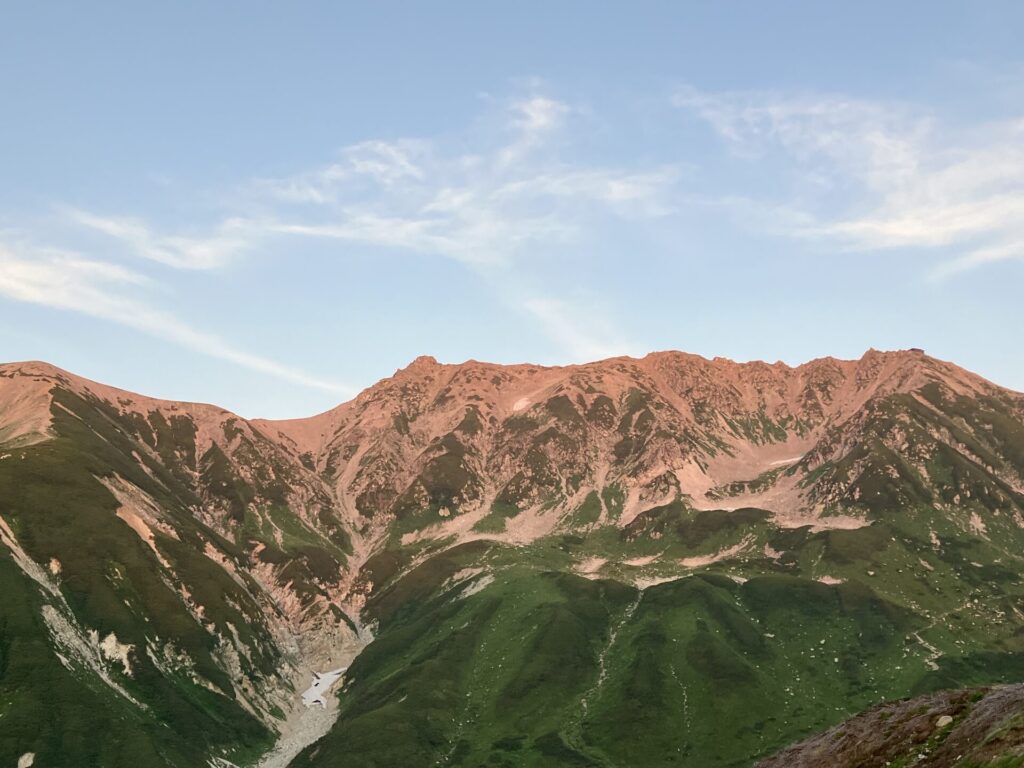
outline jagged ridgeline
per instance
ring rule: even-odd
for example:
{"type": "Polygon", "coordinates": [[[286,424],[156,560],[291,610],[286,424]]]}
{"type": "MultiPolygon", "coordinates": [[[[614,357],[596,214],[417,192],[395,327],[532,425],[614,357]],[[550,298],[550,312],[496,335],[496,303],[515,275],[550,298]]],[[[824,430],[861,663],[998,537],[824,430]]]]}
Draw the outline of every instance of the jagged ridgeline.
{"type": "Polygon", "coordinates": [[[438,363],[425,357],[330,412],[295,421],[248,421],[217,407],[155,400],[97,384],[37,362],[0,367],[0,765],[137,766],[747,766],[884,700],[1024,679],[1024,397],[915,350],[868,353],[858,361],[817,360],[795,368],[665,353],[559,368],[438,363]],[[324,710],[300,702],[312,672],[349,667],[324,710]]]}

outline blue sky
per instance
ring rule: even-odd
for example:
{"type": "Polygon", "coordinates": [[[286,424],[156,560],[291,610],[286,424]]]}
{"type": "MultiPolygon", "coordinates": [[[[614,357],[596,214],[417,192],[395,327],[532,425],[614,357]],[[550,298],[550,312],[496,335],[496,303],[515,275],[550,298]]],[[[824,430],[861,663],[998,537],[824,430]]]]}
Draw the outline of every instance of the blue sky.
{"type": "Polygon", "coordinates": [[[1024,270],[1024,7],[1017,3],[817,3],[433,3],[24,3],[0,2],[0,359],[45,359],[85,376],[156,396],[214,402],[249,416],[298,417],[329,408],[424,353],[450,363],[469,359],[556,364],[664,349],[795,364],[817,356],[857,357],[866,349],[916,346],[1024,391],[1021,298],[1024,270]]]}

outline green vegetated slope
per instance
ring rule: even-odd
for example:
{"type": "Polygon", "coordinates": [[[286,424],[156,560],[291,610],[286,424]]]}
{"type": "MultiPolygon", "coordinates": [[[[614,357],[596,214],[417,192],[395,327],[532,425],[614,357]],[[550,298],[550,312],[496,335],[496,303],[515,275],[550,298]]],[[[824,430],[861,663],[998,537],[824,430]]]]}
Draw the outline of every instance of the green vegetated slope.
{"type": "Polygon", "coordinates": [[[225,697],[195,687],[185,680],[166,681],[139,664],[131,680],[120,680],[145,709],[99,681],[90,671],[73,665],[67,669],[54,652],[50,633],[40,613],[44,603],[35,587],[7,557],[0,557],[0,593],[3,597],[0,613],[0,763],[13,766],[24,753],[35,752],[37,765],[64,766],[107,766],[121,768],[204,765],[211,754],[254,755],[270,741],[267,729],[225,697]]]}
{"type": "MultiPolygon", "coordinates": [[[[202,766],[215,756],[250,766],[272,742],[284,700],[295,700],[278,631],[283,624],[343,633],[368,624],[376,636],[347,671],[337,724],[293,762],[304,768],[380,766],[746,766],[881,701],[950,688],[1024,681],[1024,401],[935,361],[904,355],[876,387],[877,355],[844,374],[827,360],[775,411],[755,404],[767,365],[737,384],[715,380],[718,371],[667,360],[648,370],[617,361],[511,415],[435,363],[422,363],[323,423],[320,453],[225,413],[97,399],[63,385],[54,388],[50,438],[0,450],[0,511],[15,541],[0,553],[0,765],[34,751],[37,766],[202,766]],[[696,499],[673,472],[778,446],[748,477],[730,476],[696,499]],[[118,514],[131,493],[153,516],[149,540],[118,514]],[[522,534],[541,513],[554,520],[531,540],[522,534]],[[343,596],[363,609],[349,616],[338,607],[343,596]]],[[[466,366],[473,387],[511,385],[513,374],[466,366]]],[[[556,375],[531,367],[522,377],[556,375]]]]}
{"type": "Polygon", "coordinates": [[[718,564],[716,570],[640,589],[613,579],[587,579],[562,569],[584,543],[568,536],[517,549],[479,543],[438,554],[383,590],[367,609],[380,622],[378,637],[357,660],[340,695],[341,716],[333,731],[294,763],[298,766],[452,765],[459,766],[741,766],[881,700],[952,685],[1020,679],[1024,674],[1020,620],[1004,613],[1021,602],[1021,580],[1009,573],[990,581],[967,570],[977,567],[952,555],[936,560],[937,583],[924,585],[920,574],[899,571],[918,557],[914,539],[885,526],[791,537],[795,547],[785,551],[787,563],[748,557],[718,564]],[[824,584],[805,575],[816,563],[848,578],[841,584],[824,584]],[[937,610],[962,597],[965,604],[937,622],[923,595],[929,593],[937,610]],[[960,590],[942,595],[943,578],[960,590]],[[949,653],[932,661],[932,644],[949,653]],[[891,568],[893,579],[878,578],[891,568]]]}
{"type": "Polygon", "coordinates": [[[311,768],[346,765],[557,766],[745,766],[791,742],[882,701],[933,690],[1024,680],[1024,534],[1020,525],[1021,493],[992,469],[995,465],[1019,474],[1022,430],[1006,404],[997,402],[943,403],[956,419],[897,396],[878,403],[857,426],[863,436],[848,454],[820,465],[815,476],[836,513],[856,512],[870,524],[849,530],[778,529],[763,509],[696,510],[683,501],[648,509],[624,527],[595,525],[586,505],[567,519],[567,532],[516,548],[479,542],[430,556],[398,548],[378,558],[377,583],[386,585],[371,598],[365,616],[379,622],[377,639],[357,660],[340,695],[341,716],[333,731],[294,764],[311,768]],[[722,552],[727,554],[685,578],[678,563],[722,552]],[[608,560],[588,579],[572,571],[593,558],[608,560]],[[906,444],[901,452],[889,447],[896,438],[906,444]],[[403,558],[421,563],[403,570],[403,558]]]}
{"type": "Polygon", "coordinates": [[[92,404],[67,393],[57,393],[53,413],[57,438],[10,452],[0,464],[0,493],[4,518],[27,555],[37,563],[51,565],[44,576],[59,589],[59,596],[49,593],[17,567],[11,551],[0,549],[0,764],[14,765],[23,753],[35,752],[37,765],[95,766],[197,766],[216,754],[255,755],[270,743],[271,731],[238,702],[237,685],[225,663],[224,637],[237,635],[250,654],[238,660],[244,673],[255,679],[273,674],[279,655],[268,634],[256,586],[237,583],[202,552],[213,541],[226,558],[236,556],[231,545],[197,523],[182,503],[190,494],[159,462],[142,465],[129,458],[135,445],[92,404]],[[141,538],[116,514],[120,504],[99,479],[117,474],[158,498],[174,535],[161,535],[158,546],[166,568],[141,538]],[[118,645],[129,646],[126,665],[103,653],[98,645],[111,634],[118,645]],[[44,618],[44,605],[69,632],[59,639],[44,618]],[[188,611],[182,588],[203,611],[201,621],[188,611]],[[110,685],[97,676],[96,667],[108,674],[110,685]]]}
{"type": "MultiPolygon", "coordinates": [[[[193,418],[124,412],[111,403],[58,386],[52,390],[50,439],[0,450],[0,511],[23,561],[7,545],[0,548],[0,764],[14,765],[22,754],[35,753],[37,765],[94,766],[198,766],[217,756],[248,765],[271,746],[283,703],[293,698],[286,657],[270,625],[286,622],[278,601],[294,594],[296,610],[316,617],[318,600],[339,576],[349,542],[333,521],[315,530],[288,508],[284,485],[292,468],[273,465],[227,423],[223,440],[235,448],[230,463],[218,447],[199,454],[193,418]],[[272,567],[280,594],[272,595],[249,574],[253,561],[272,567]],[[142,516],[150,541],[130,524],[129,515],[142,516]]],[[[343,625],[349,619],[335,610],[329,621],[343,625]]]]}

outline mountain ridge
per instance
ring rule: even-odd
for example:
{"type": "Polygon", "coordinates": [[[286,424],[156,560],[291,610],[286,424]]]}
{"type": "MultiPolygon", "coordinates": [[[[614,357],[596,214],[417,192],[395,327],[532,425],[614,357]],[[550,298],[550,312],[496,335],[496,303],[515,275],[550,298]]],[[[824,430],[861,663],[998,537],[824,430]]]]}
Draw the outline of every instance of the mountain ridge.
{"type": "Polygon", "coordinates": [[[303,477],[306,498],[322,494],[363,545],[363,558],[392,530],[388,520],[415,508],[419,519],[404,538],[454,535],[460,540],[501,536],[503,527],[511,540],[524,541],[549,532],[560,522],[545,509],[581,506],[591,492],[600,491],[601,520],[611,516],[602,489],[612,483],[625,495],[615,516],[620,526],[629,525],[643,509],[681,499],[698,510],[756,505],[773,511],[782,526],[860,527],[862,520],[843,514],[822,515],[844,488],[808,489],[802,480],[852,449],[866,405],[885,397],[916,392],[934,383],[948,396],[998,396],[1024,402],[1024,397],[919,350],[871,351],[854,361],[820,357],[797,366],[756,361],[743,363],[670,351],[569,366],[507,365],[476,362],[444,365],[425,355],[335,408],[303,419],[248,420],[215,405],[155,399],[85,379],[42,362],[0,365],[0,387],[23,386],[14,400],[0,392],[5,422],[40,439],[44,428],[38,412],[47,402],[38,390],[27,400],[24,379],[35,379],[38,389],[50,381],[144,419],[157,412],[172,420],[184,417],[194,435],[194,455],[228,451],[240,428],[268,460],[289,465],[287,474],[303,477]]]}
{"type": "MultiPolygon", "coordinates": [[[[716,691],[732,690],[756,703],[717,712],[723,724],[745,716],[763,724],[722,752],[716,723],[703,719],[688,746],[697,765],[742,765],[869,703],[947,681],[969,684],[1004,682],[1017,663],[1018,544],[1024,547],[1024,396],[917,350],[869,351],[856,361],[821,358],[795,367],[667,352],[560,367],[469,362],[450,366],[424,356],[337,407],[301,420],[247,420],[215,405],[153,399],[78,377],[42,362],[0,365],[0,575],[30,608],[18,617],[40,660],[56,647],[62,665],[52,670],[157,714],[169,706],[200,735],[194,745],[179,742],[143,717],[137,736],[141,748],[171,755],[198,749],[250,766],[237,734],[258,745],[276,731],[289,756],[321,736],[324,750],[414,764],[439,760],[430,743],[468,751],[465,765],[508,763],[508,751],[454,729],[453,707],[467,696],[498,744],[514,729],[532,757],[516,764],[612,764],[634,737],[615,724],[622,697],[639,684],[630,669],[671,669],[682,689],[651,688],[679,717],[698,701],[714,712],[716,691]],[[313,716],[294,697],[313,672],[351,664],[341,703],[313,716]],[[535,703],[512,675],[537,675],[535,686],[570,670],[572,676],[535,703]],[[402,722],[418,724],[392,745],[373,743],[360,734],[402,722]],[[835,646],[836,669],[821,669],[808,634],[835,646]],[[802,695],[823,705],[807,712],[782,682],[798,673],[802,695]],[[196,706],[219,713],[211,731],[187,714],[196,706]],[[551,621],[576,640],[570,648],[542,630],[551,621]],[[420,689],[447,691],[444,706],[432,704],[420,689]],[[511,720],[485,714],[499,704],[519,713],[511,720]],[[979,628],[984,609],[998,618],[979,628]]],[[[682,750],[656,710],[634,727],[682,750]]],[[[11,700],[34,702],[28,688],[14,687],[11,700]]],[[[657,766],[663,752],[634,743],[657,766]]],[[[315,747],[296,764],[318,766],[315,747]]]]}
{"type": "Polygon", "coordinates": [[[276,424],[306,421],[323,417],[354,402],[362,395],[383,383],[404,375],[427,369],[459,369],[471,367],[491,368],[501,370],[539,370],[547,372],[567,372],[613,364],[640,364],[653,359],[680,359],[706,365],[718,365],[731,368],[763,368],[793,372],[830,364],[845,367],[853,366],[875,356],[897,356],[910,359],[919,358],[937,363],[947,368],[980,380],[997,389],[1020,395],[1024,393],[993,381],[949,361],[933,357],[918,348],[887,350],[869,348],[858,358],[842,358],[829,355],[818,357],[793,365],[780,360],[773,362],[761,360],[738,361],[722,356],[708,357],[679,350],[662,350],[650,352],[641,357],[621,355],[580,363],[546,365],[531,363],[497,363],[470,358],[460,363],[441,363],[433,355],[420,355],[389,376],[367,386],[353,397],[323,411],[305,416],[281,418],[247,417],[211,402],[199,400],[184,400],[170,397],[155,397],[84,376],[44,360],[32,359],[11,361],[0,363],[0,369],[23,369],[34,375],[48,376],[77,382],[81,385],[132,398],[185,406],[209,407],[249,421],[264,424],[276,424]]]}

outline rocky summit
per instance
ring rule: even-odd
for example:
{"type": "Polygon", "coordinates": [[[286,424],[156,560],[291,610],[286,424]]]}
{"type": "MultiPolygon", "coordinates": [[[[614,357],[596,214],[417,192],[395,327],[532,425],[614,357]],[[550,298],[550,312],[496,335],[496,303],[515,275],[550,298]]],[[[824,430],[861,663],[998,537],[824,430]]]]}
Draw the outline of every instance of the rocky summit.
{"type": "Polygon", "coordinates": [[[95,383],[36,361],[0,368],[0,765],[349,767],[376,766],[747,766],[1018,765],[1020,693],[1007,685],[1024,678],[1024,396],[919,351],[871,352],[856,360],[819,359],[796,367],[666,352],[565,367],[442,364],[425,356],[331,411],[298,421],[247,420],[215,406],[157,400],[95,383]]]}

